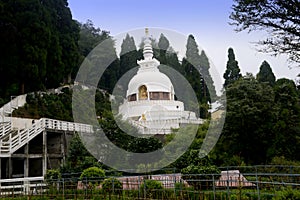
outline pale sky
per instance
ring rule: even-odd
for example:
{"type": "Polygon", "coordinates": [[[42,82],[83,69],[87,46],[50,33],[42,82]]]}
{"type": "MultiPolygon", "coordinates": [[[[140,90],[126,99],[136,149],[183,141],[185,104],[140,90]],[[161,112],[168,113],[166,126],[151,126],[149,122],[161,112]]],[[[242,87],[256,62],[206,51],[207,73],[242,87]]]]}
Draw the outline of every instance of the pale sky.
{"type": "Polygon", "coordinates": [[[295,67],[291,69],[288,67],[288,63],[285,56],[277,57],[270,56],[256,51],[254,43],[265,36],[265,32],[254,32],[249,34],[246,32],[236,33],[233,26],[228,25],[231,10],[232,0],[180,0],[153,0],[149,1],[143,0],[69,0],[69,6],[72,12],[73,18],[81,22],[85,22],[89,19],[93,21],[94,25],[102,30],[106,30],[110,32],[112,37],[128,31],[141,28],[150,27],[150,32],[152,27],[158,27],[162,29],[167,29],[179,32],[187,36],[190,34],[194,35],[198,45],[203,49],[211,60],[218,72],[222,77],[226,67],[227,57],[227,51],[230,46],[234,49],[235,55],[244,76],[247,71],[256,75],[262,62],[266,60],[271,66],[276,78],[286,77],[295,80],[296,76],[300,73],[300,69],[295,67]]]}

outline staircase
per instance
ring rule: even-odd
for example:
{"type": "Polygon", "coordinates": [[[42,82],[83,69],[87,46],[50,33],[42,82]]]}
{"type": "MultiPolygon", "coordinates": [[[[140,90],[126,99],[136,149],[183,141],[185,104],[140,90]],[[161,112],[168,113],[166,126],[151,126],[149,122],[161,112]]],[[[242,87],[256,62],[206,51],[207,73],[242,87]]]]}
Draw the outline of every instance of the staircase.
{"type": "Polygon", "coordinates": [[[2,138],[2,136],[7,134],[11,129],[11,123],[9,122],[2,122],[4,123],[0,123],[0,138],[2,138]]]}
{"type": "Polygon", "coordinates": [[[26,101],[26,99],[27,95],[25,94],[23,95],[18,96],[14,97],[11,97],[11,101],[7,103],[3,106],[0,109],[0,114],[2,122],[5,121],[5,118],[11,115],[14,109],[16,109],[25,105],[26,101]]]}
{"type": "Polygon", "coordinates": [[[24,106],[26,102],[26,94],[21,96],[12,97],[10,102],[9,102],[0,108],[0,157],[10,157],[13,153],[19,149],[38,135],[44,131],[66,131],[70,132],[91,133],[93,132],[93,128],[91,125],[69,122],[51,119],[43,118],[36,120],[32,123],[30,119],[27,119],[30,123],[24,126],[24,119],[20,118],[14,118],[11,116],[14,109],[24,106]],[[23,124],[23,125],[20,129],[20,124],[23,124]]]}
{"type": "Polygon", "coordinates": [[[16,129],[11,128],[10,123],[7,125],[1,124],[2,129],[0,135],[1,135],[0,140],[0,157],[10,157],[12,154],[45,130],[52,131],[65,131],[72,132],[89,133],[93,133],[93,128],[91,125],[76,123],[57,120],[45,118],[40,118],[42,119],[37,120],[33,123],[31,127],[22,130],[16,129]]]}

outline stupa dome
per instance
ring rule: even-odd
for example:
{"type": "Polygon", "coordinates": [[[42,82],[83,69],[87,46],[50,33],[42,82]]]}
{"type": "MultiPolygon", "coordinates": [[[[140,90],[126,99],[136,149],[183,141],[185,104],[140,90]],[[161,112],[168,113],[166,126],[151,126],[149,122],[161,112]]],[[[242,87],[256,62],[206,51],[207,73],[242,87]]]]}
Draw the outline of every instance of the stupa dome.
{"type": "Polygon", "coordinates": [[[148,92],[165,92],[174,94],[174,91],[173,86],[169,78],[158,70],[154,71],[149,71],[137,73],[131,80],[128,85],[127,96],[134,94],[138,94],[139,88],[142,86],[146,86],[148,92]]]}

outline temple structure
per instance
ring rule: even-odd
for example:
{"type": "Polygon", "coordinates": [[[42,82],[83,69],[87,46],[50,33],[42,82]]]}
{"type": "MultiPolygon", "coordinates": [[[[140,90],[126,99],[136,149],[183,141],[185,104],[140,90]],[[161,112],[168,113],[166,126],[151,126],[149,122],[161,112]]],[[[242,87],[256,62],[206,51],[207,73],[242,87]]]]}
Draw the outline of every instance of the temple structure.
{"type": "Polygon", "coordinates": [[[171,133],[172,128],[179,128],[181,124],[186,123],[202,124],[203,120],[197,118],[195,113],[190,111],[185,111],[183,102],[175,100],[175,94],[172,82],[167,75],[159,71],[158,67],[160,63],[157,59],[153,58],[153,51],[150,38],[146,28],[146,37],[144,44],[143,55],[144,59],[138,61],[139,68],[136,75],[132,77],[128,85],[128,89],[126,94],[126,98],[123,103],[119,108],[119,112],[123,117],[123,119],[128,121],[139,129],[144,134],[166,134],[171,133]]]}

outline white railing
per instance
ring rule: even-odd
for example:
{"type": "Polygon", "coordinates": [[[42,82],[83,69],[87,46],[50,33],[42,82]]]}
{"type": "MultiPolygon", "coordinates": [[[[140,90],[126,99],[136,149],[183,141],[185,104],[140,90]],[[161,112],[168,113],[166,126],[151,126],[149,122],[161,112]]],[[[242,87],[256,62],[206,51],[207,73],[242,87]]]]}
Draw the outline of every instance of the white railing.
{"type": "Polygon", "coordinates": [[[170,134],[172,131],[170,127],[174,127],[173,128],[177,126],[179,127],[180,124],[203,124],[205,120],[201,119],[169,119],[167,120],[162,120],[142,121],[130,121],[132,125],[133,125],[139,129],[143,134],[170,134]]]}
{"type": "Polygon", "coordinates": [[[5,123],[1,123],[0,126],[0,138],[8,133],[11,129],[11,123],[9,122],[3,122],[5,123]]]}
{"type": "Polygon", "coordinates": [[[0,140],[1,154],[11,154],[29,141],[44,130],[45,129],[43,124],[45,120],[41,119],[39,120],[37,120],[33,125],[32,123],[32,127],[22,130],[18,130],[18,133],[13,136],[12,137],[12,133],[9,134],[9,138],[3,138],[0,140]]]}
{"type": "Polygon", "coordinates": [[[36,193],[41,193],[45,191],[46,185],[44,182],[44,177],[26,177],[28,178],[24,178],[4,179],[0,179],[0,194],[3,195],[13,195],[17,194],[30,195],[36,193]]]}
{"type": "Polygon", "coordinates": [[[0,109],[0,116],[4,117],[5,116],[9,116],[13,111],[15,109],[19,107],[20,107],[24,106],[26,102],[26,98],[27,94],[23,94],[25,95],[20,95],[15,97],[11,97],[11,101],[7,103],[3,106],[0,109]]]}
{"type": "Polygon", "coordinates": [[[181,103],[183,102],[172,100],[140,100],[138,101],[124,101],[130,106],[139,105],[141,104],[146,105],[150,104],[148,105],[176,105],[180,102],[181,103]]]}
{"type": "Polygon", "coordinates": [[[196,116],[195,112],[188,111],[174,110],[149,110],[151,111],[146,111],[145,114],[146,118],[148,118],[150,117],[155,120],[156,119],[160,117],[163,119],[164,117],[169,118],[174,118],[191,119],[197,119],[196,116]]]}
{"type": "Polygon", "coordinates": [[[47,129],[64,131],[79,132],[89,133],[93,133],[93,126],[91,125],[79,123],[69,122],[52,119],[43,118],[45,127],[47,129]]]}
{"type": "Polygon", "coordinates": [[[18,130],[18,134],[13,135],[12,131],[8,136],[8,138],[1,138],[0,141],[0,155],[3,156],[8,156],[14,152],[34,138],[36,136],[45,130],[52,130],[67,131],[74,132],[89,133],[93,133],[93,126],[85,124],[76,123],[57,120],[44,118],[39,119],[41,120],[35,120],[31,127],[28,128],[23,130],[18,130]]]}
{"type": "Polygon", "coordinates": [[[169,119],[165,120],[161,120],[141,121],[135,122],[135,124],[137,123],[141,125],[142,126],[147,127],[154,124],[170,124],[168,123],[174,124],[172,123],[181,124],[201,124],[205,121],[202,119],[169,119]]]}

